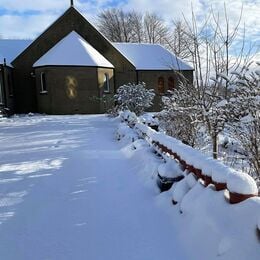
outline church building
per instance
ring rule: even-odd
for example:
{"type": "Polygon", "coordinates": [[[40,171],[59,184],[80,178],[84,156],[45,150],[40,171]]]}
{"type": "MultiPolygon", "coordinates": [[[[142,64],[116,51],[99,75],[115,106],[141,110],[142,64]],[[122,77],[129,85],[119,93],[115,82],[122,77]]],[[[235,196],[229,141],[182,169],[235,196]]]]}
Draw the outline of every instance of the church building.
{"type": "Polygon", "coordinates": [[[123,84],[145,82],[147,87],[155,89],[157,105],[162,95],[166,94],[167,90],[174,90],[179,80],[179,72],[192,82],[193,69],[173,54],[160,45],[152,44],[126,43],[112,43],[107,39],[72,6],[39,36],[34,40],[14,40],[0,39],[0,110],[4,109],[10,113],[21,113],[36,112],[50,114],[84,114],[103,113],[105,109],[102,97],[111,98],[116,93],[116,89],[123,84]]]}

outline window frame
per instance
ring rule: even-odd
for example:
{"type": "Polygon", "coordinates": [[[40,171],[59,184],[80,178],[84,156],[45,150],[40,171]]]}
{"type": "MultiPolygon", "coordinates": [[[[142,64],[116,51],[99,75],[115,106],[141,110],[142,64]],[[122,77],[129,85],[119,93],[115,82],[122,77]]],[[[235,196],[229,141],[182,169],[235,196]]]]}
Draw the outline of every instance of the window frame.
{"type": "Polygon", "coordinates": [[[110,78],[108,73],[104,73],[105,80],[104,81],[103,89],[104,93],[110,93],[110,78]]]}
{"type": "Polygon", "coordinates": [[[46,74],[45,72],[41,72],[40,75],[40,83],[41,87],[40,94],[46,94],[48,93],[46,81],[46,74]]]}
{"type": "Polygon", "coordinates": [[[165,93],[165,81],[163,76],[161,76],[159,77],[158,78],[157,86],[158,92],[159,95],[164,95],[165,93]]]}

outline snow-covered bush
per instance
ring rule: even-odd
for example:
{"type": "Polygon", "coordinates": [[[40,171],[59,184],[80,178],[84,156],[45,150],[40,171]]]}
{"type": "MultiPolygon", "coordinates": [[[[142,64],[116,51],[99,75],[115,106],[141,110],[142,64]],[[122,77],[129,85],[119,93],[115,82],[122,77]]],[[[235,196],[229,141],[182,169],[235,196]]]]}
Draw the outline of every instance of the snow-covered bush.
{"type": "Polygon", "coordinates": [[[198,130],[197,126],[198,108],[196,103],[194,92],[195,90],[192,85],[187,85],[183,83],[175,90],[168,96],[163,96],[162,100],[164,108],[158,115],[160,122],[160,126],[167,134],[176,138],[189,145],[194,146],[198,130]]]}
{"type": "Polygon", "coordinates": [[[139,119],[141,122],[150,126],[159,125],[159,122],[156,114],[147,113],[139,117],[139,119]]]}
{"type": "Polygon", "coordinates": [[[117,94],[113,96],[117,104],[118,110],[129,110],[133,112],[138,116],[142,114],[145,110],[146,109],[152,106],[155,94],[153,89],[147,89],[145,85],[145,83],[134,84],[132,83],[128,83],[128,84],[121,86],[117,89],[117,94]]]}
{"type": "Polygon", "coordinates": [[[254,70],[250,70],[250,65],[243,67],[240,72],[232,72],[235,77],[230,87],[232,91],[232,98],[230,98],[229,106],[231,107],[230,112],[232,116],[232,119],[229,125],[229,128],[234,137],[239,143],[245,152],[248,158],[251,170],[252,175],[260,181],[260,73],[259,66],[260,68],[260,63],[258,63],[258,69],[254,70]]]}

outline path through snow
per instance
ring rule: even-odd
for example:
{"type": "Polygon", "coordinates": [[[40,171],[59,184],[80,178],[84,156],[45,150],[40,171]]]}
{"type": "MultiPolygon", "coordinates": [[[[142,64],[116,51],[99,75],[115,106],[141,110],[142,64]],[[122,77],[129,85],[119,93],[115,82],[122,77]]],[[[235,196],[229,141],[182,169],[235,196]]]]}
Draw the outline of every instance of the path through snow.
{"type": "Polygon", "coordinates": [[[0,121],[0,259],[11,260],[50,259],[127,260],[152,260],[185,259],[184,253],[177,241],[172,223],[169,216],[156,205],[150,190],[143,187],[136,174],[137,168],[133,161],[129,160],[120,148],[119,144],[114,139],[114,134],[116,127],[116,122],[103,116],[36,116],[9,119],[0,121]]]}

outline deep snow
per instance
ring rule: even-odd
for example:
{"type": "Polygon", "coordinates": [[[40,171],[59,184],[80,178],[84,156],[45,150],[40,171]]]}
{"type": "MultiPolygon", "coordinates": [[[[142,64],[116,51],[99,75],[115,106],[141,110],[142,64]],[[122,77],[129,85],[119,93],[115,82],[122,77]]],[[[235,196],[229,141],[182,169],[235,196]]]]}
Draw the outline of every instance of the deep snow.
{"type": "MultiPolygon", "coordinates": [[[[186,171],[182,173],[186,176],[180,182],[173,184],[172,188],[168,191],[155,195],[157,203],[161,208],[169,214],[174,222],[174,227],[172,230],[179,241],[185,249],[186,257],[193,260],[223,259],[227,260],[234,259],[238,260],[259,259],[260,251],[259,243],[260,239],[259,217],[260,215],[260,197],[250,198],[238,204],[229,204],[229,194],[227,190],[219,191],[215,190],[214,185],[204,186],[201,179],[196,180],[192,174],[186,171]]],[[[125,152],[128,153],[130,158],[140,165],[142,170],[139,173],[147,187],[154,187],[161,163],[170,160],[163,155],[159,156],[155,156],[155,149],[148,145],[151,140],[146,136],[145,143],[138,140],[131,143],[129,136],[133,136],[133,133],[138,133],[141,138],[146,127],[141,127],[139,123],[133,128],[123,129],[125,123],[121,123],[118,128],[117,133],[121,143],[125,143],[125,152]]],[[[243,187],[248,185],[240,178],[238,182],[238,188],[243,182],[243,187]]],[[[237,186],[237,180],[234,186],[237,186]]],[[[179,146],[179,152],[181,151],[179,146]]]]}
{"type": "Polygon", "coordinates": [[[0,259],[8,260],[49,259],[78,259],[101,260],[107,259],[114,260],[148,260],[187,259],[186,254],[179,239],[180,231],[176,232],[173,217],[158,207],[155,195],[157,191],[143,186],[137,173],[144,170],[143,162],[131,159],[121,144],[116,141],[114,135],[118,122],[99,115],[91,116],[27,116],[0,120],[0,259]]]}

